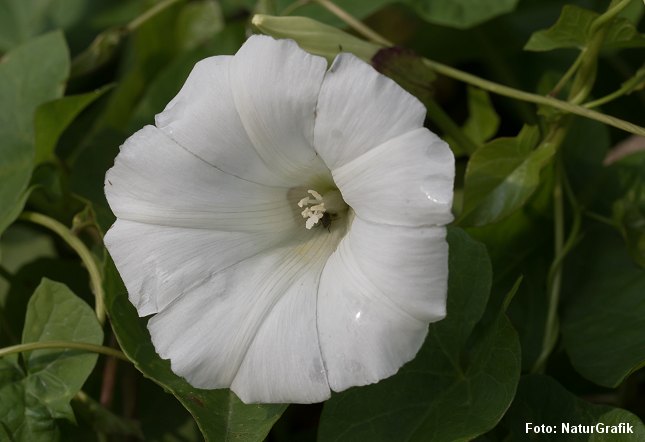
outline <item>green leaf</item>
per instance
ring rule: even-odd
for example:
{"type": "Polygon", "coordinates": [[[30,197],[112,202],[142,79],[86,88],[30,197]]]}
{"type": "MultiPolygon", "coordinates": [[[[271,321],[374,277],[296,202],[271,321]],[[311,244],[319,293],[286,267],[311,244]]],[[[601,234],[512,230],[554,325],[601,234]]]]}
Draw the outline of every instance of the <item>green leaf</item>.
{"type": "Polygon", "coordinates": [[[154,408],[141,404],[136,417],[141,424],[146,441],[171,442],[178,442],[199,441],[204,439],[195,421],[190,414],[174,396],[166,392],[151,380],[144,378],[138,384],[141,397],[145,397],[147,402],[156,404],[154,408]]]}
{"type": "MultiPolygon", "coordinates": [[[[6,316],[5,323],[1,326],[12,339],[6,345],[17,343],[24,326],[25,314],[29,300],[36,289],[40,284],[43,277],[55,280],[64,284],[77,294],[87,290],[89,283],[87,273],[77,260],[67,260],[59,258],[39,257],[35,254],[30,256],[32,260],[18,269],[13,275],[12,283],[8,291],[3,309],[6,316]]],[[[34,246],[28,246],[31,250],[34,254],[34,246]]],[[[9,229],[7,236],[13,232],[9,229]]],[[[43,253],[36,250],[35,253],[43,253]]]]}
{"type": "MultiPolygon", "coordinates": [[[[468,85],[468,109],[469,115],[462,128],[463,133],[467,136],[477,145],[481,146],[497,133],[500,123],[500,119],[491,102],[489,94],[485,91],[468,85]]],[[[455,154],[456,155],[462,155],[468,153],[463,151],[459,148],[460,144],[447,135],[446,140],[455,154]]]]}
{"type": "Polygon", "coordinates": [[[610,150],[611,141],[608,128],[600,123],[582,119],[576,119],[570,129],[562,150],[566,168],[567,178],[576,195],[577,201],[588,210],[605,217],[609,223],[613,224],[621,234],[634,261],[645,269],[645,174],[645,153],[641,152],[629,153],[631,148],[626,148],[632,143],[638,143],[637,137],[626,140],[610,150]]]}
{"type": "Polygon", "coordinates": [[[93,72],[101,68],[110,62],[114,57],[127,34],[121,27],[118,27],[105,30],[96,36],[89,46],[75,57],[72,62],[71,69],[71,77],[77,77],[82,76],[93,72]]]}
{"type": "Polygon", "coordinates": [[[72,403],[74,411],[79,418],[89,423],[96,434],[123,436],[133,436],[141,440],[145,439],[138,422],[133,420],[123,418],[115,414],[87,395],[81,393],[72,403]]]}
{"type": "Polygon", "coordinates": [[[592,11],[571,5],[565,5],[562,10],[561,14],[556,23],[548,29],[538,31],[533,33],[523,49],[531,51],[546,51],[561,48],[582,48],[586,45],[588,38],[588,31],[593,21],[599,14],[592,11]]]}
{"type": "Polygon", "coordinates": [[[587,207],[593,207],[594,200],[602,200],[603,204],[610,203],[615,197],[606,194],[607,188],[607,167],[603,166],[603,161],[607,154],[611,143],[610,133],[608,127],[600,123],[585,119],[575,119],[570,126],[565,140],[562,145],[562,156],[565,167],[567,179],[575,193],[577,201],[587,207]]]}
{"type": "Polygon", "coordinates": [[[612,217],[623,237],[632,259],[645,270],[645,176],[643,172],[645,168],[645,151],[630,154],[611,165],[610,171],[615,180],[620,182],[620,188],[624,194],[612,204],[612,217]]]}
{"type": "Polygon", "coordinates": [[[36,110],[35,119],[35,163],[37,164],[51,160],[55,157],[54,151],[58,140],[64,131],[80,112],[110,89],[112,86],[107,86],[88,93],[63,97],[56,100],[45,103],[36,110]]]}
{"type": "Polygon", "coordinates": [[[561,322],[564,347],[575,369],[585,377],[597,384],[609,387],[616,387],[631,373],[645,365],[645,289],[645,269],[639,268],[632,262],[619,236],[604,226],[588,233],[571,260],[580,263],[581,268],[576,272],[578,278],[568,281],[564,294],[569,296],[561,322]]]}
{"type": "MultiPolygon", "coordinates": [[[[591,38],[590,29],[593,22],[599,15],[598,13],[572,5],[565,5],[556,23],[548,29],[535,32],[523,48],[529,51],[547,51],[562,48],[573,48],[584,49],[591,38]]],[[[638,33],[633,23],[626,19],[618,17],[613,19],[609,22],[603,44],[605,48],[641,47],[645,45],[645,37],[638,33]]]]}
{"type": "MultiPolygon", "coordinates": [[[[31,186],[20,193],[15,201],[9,207],[4,209],[0,209],[0,234],[2,234],[20,214],[26,203],[31,193],[35,188],[31,186]]],[[[3,172],[0,167],[0,175],[2,175],[3,172]]],[[[0,199],[2,196],[2,190],[0,190],[0,199]]],[[[0,176],[0,180],[3,178],[0,176]]]]}
{"type": "Polygon", "coordinates": [[[539,139],[539,130],[535,127],[525,126],[517,137],[496,139],[479,149],[472,155],[468,164],[465,177],[463,210],[459,222],[464,225],[482,226],[504,218],[523,206],[536,189],[540,181],[540,172],[551,160],[555,153],[555,143],[545,143],[534,149],[539,139]]]}
{"type": "Polygon", "coordinates": [[[286,409],[286,405],[277,404],[261,405],[245,405],[229,389],[209,390],[197,389],[171,371],[169,361],[161,359],[156,353],[145,325],[145,320],[139,318],[133,305],[129,302],[125,288],[112,261],[108,259],[105,270],[106,288],[106,305],[115,334],[123,351],[134,363],[139,370],[175,396],[194,417],[207,441],[233,440],[240,441],[263,441],[273,425],[286,409]]]}
{"type": "Polygon", "coordinates": [[[126,41],[124,50],[133,52],[136,56],[124,57],[121,66],[122,77],[118,79],[117,85],[108,97],[105,110],[97,121],[97,126],[93,131],[98,132],[106,128],[110,129],[125,130],[129,120],[138,101],[152,78],[172,60],[177,53],[175,30],[181,4],[177,3],[155,15],[141,25],[126,41]]]}
{"type": "Polygon", "coordinates": [[[541,375],[528,375],[521,379],[516,397],[505,420],[509,425],[514,440],[566,441],[608,441],[635,442],[645,440],[645,427],[639,418],[628,411],[603,405],[592,404],[576,397],[550,377],[541,375]],[[598,424],[598,428],[606,429],[604,433],[584,434],[581,427],[595,426],[598,424]],[[535,433],[533,429],[542,425],[550,427],[554,433],[535,433]],[[633,433],[618,434],[612,430],[627,429],[628,425],[632,427],[633,433]],[[532,429],[527,432],[527,426],[530,422],[532,429]]]}
{"type": "Polygon", "coordinates": [[[479,144],[486,142],[496,134],[500,124],[500,119],[495,110],[490,100],[490,96],[486,91],[470,86],[468,88],[468,104],[469,116],[462,129],[472,140],[479,144]]]}
{"type": "Polygon", "coordinates": [[[41,0],[35,1],[13,0],[1,0],[0,5],[0,53],[5,52],[39,34],[46,31],[70,25],[79,18],[86,7],[85,0],[41,0]]]}
{"type": "Polygon", "coordinates": [[[411,6],[422,18],[431,23],[462,29],[468,28],[476,25],[500,15],[513,11],[519,0],[404,0],[403,2],[411,6]]]}
{"type": "MultiPolygon", "coordinates": [[[[56,440],[59,434],[54,420],[62,418],[74,421],[74,415],[69,402],[80,389],[95,366],[97,355],[76,350],[38,350],[23,354],[24,370],[17,362],[17,357],[0,359],[0,420],[14,439],[20,441],[47,441],[56,440]]],[[[76,296],[63,284],[44,279],[30,300],[27,310],[22,342],[26,343],[59,340],[102,344],[103,332],[91,308],[76,296]]]]}
{"type": "Polygon", "coordinates": [[[133,132],[140,129],[144,125],[154,121],[154,115],[162,111],[168,103],[179,91],[197,62],[215,54],[234,54],[244,41],[244,36],[241,29],[235,26],[229,26],[217,34],[217,38],[211,44],[198,47],[182,52],[157,73],[155,77],[151,79],[138,103],[135,108],[127,132],[133,132]]]}
{"type": "Polygon", "coordinates": [[[178,45],[182,48],[188,50],[192,49],[214,38],[216,34],[224,28],[224,20],[219,2],[207,1],[200,1],[202,2],[189,3],[185,5],[179,14],[176,31],[177,35],[178,45]]]}
{"type": "Polygon", "coordinates": [[[325,405],[320,424],[319,441],[445,441],[470,440],[494,427],[512,401],[520,373],[520,351],[517,335],[502,312],[497,312],[491,321],[481,322],[488,301],[492,275],[489,258],[483,245],[474,241],[460,229],[450,229],[448,236],[450,248],[449,269],[448,314],[445,320],[430,325],[428,338],[414,360],[407,364],[395,375],[374,385],[355,388],[333,396],[325,405]]]}
{"type": "Polygon", "coordinates": [[[17,48],[5,56],[0,64],[0,155],[2,162],[0,169],[0,234],[19,214],[26,200],[27,188],[33,167],[34,155],[34,129],[33,125],[34,113],[38,105],[61,96],[69,71],[69,53],[62,33],[56,32],[35,39],[17,48]]]}

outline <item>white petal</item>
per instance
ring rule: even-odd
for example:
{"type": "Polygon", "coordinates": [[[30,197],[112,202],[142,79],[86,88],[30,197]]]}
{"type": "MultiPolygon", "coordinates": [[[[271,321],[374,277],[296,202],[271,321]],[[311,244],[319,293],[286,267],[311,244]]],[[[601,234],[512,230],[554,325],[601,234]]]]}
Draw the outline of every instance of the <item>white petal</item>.
{"type": "Polygon", "coordinates": [[[412,228],[377,225],[355,218],[348,234],[328,261],[321,278],[318,303],[318,323],[321,347],[327,370],[330,387],[335,391],[341,391],[352,386],[373,383],[392,375],[406,362],[414,357],[424,341],[429,323],[445,317],[448,248],[445,239],[445,228],[412,228]]]}
{"type": "Polygon", "coordinates": [[[245,129],[257,152],[271,170],[278,172],[290,182],[299,183],[313,175],[328,174],[328,170],[313,149],[314,116],[318,94],[327,65],[325,59],[305,53],[293,40],[276,40],[266,36],[253,36],[247,40],[235,56],[230,66],[230,82],[235,103],[245,129]]]}
{"type": "Polygon", "coordinates": [[[233,56],[217,56],[204,59],[196,64],[179,93],[166,107],[164,111],[156,116],[156,125],[179,144],[205,161],[226,172],[253,182],[274,186],[289,186],[294,183],[288,182],[285,178],[270,170],[255,150],[241,121],[234,102],[229,81],[229,70],[233,56]]]}
{"type": "Polygon", "coordinates": [[[245,402],[309,402],[323,400],[329,396],[329,389],[323,369],[316,329],[316,294],[320,272],[325,262],[338,240],[337,234],[320,231],[311,235],[310,240],[293,247],[276,249],[248,259],[219,273],[203,284],[184,294],[151,319],[148,324],[155,347],[162,357],[170,359],[173,371],[184,377],[193,385],[200,388],[216,388],[231,387],[245,402]]]}
{"type": "Polygon", "coordinates": [[[420,128],[388,141],[340,167],[332,171],[333,178],[345,200],[354,210],[358,216],[371,221],[386,224],[415,226],[448,224],[452,219],[451,211],[453,192],[454,170],[454,157],[447,144],[425,128],[420,128]]]}
{"type": "Polygon", "coordinates": [[[222,172],[185,150],[154,126],[146,126],[128,139],[122,147],[113,167],[106,173],[105,190],[111,209],[118,218],[159,225],[206,228],[220,230],[245,231],[281,231],[299,228],[301,223],[295,210],[299,195],[294,196],[295,200],[290,199],[286,188],[277,188],[259,185],[222,172]]]}
{"type": "Polygon", "coordinates": [[[145,316],[160,311],[178,296],[205,282],[218,272],[243,260],[286,240],[285,236],[271,232],[256,233],[216,231],[207,229],[195,229],[179,227],[159,226],[118,219],[106,234],[104,241],[116,265],[128,291],[130,300],[137,309],[140,316],[145,316]]]}
{"type": "Polygon", "coordinates": [[[405,91],[394,82],[351,54],[339,54],[324,79],[318,101],[314,140],[317,151],[330,169],[337,168],[390,139],[422,126],[425,118],[425,108],[417,99],[405,91]]]}
{"type": "Polygon", "coordinates": [[[343,240],[360,273],[369,283],[372,291],[378,291],[411,316],[425,322],[433,322],[443,318],[446,312],[446,302],[448,267],[448,247],[445,227],[405,227],[377,224],[355,217],[349,232],[343,240]]]}

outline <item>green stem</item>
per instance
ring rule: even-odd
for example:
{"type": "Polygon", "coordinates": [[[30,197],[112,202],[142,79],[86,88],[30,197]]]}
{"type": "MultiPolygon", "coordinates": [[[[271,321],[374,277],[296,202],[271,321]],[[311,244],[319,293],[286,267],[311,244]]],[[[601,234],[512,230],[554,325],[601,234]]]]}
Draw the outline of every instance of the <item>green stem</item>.
{"type": "Polygon", "coordinates": [[[0,348],[0,357],[23,352],[48,349],[72,349],[81,350],[93,353],[97,353],[118,358],[122,360],[130,362],[126,355],[120,351],[113,348],[87,343],[68,341],[48,341],[44,342],[36,342],[0,348]]]}
{"type": "Polygon", "coordinates": [[[594,34],[588,46],[581,54],[581,63],[572,85],[570,95],[568,101],[573,104],[577,105],[583,102],[589,95],[595,83],[597,68],[598,56],[606,34],[607,28],[599,28],[598,32],[594,34]]]}
{"type": "Polygon", "coordinates": [[[562,168],[560,164],[556,171],[556,182],[553,190],[554,224],[554,241],[555,257],[549,270],[547,281],[547,302],[548,308],[544,331],[541,351],[532,370],[533,373],[539,373],[543,372],[547,361],[556,343],[559,330],[557,318],[557,309],[559,302],[561,275],[561,269],[560,264],[564,247],[564,207],[561,178],[562,168]]]}
{"type": "Polygon", "coordinates": [[[613,19],[626,7],[627,7],[632,0],[621,0],[619,1],[613,0],[608,9],[608,10],[594,20],[589,30],[589,35],[593,35],[602,27],[607,23],[613,19]]]}
{"type": "Polygon", "coordinates": [[[597,65],[599,54],[605,39],[608,28],[606,25],[618,15],[632,0],[612,0],[606,12],[595,19],[591,25],[589,30],[590,40],[586,47],[580,55],[581,63],[577,74],[573,84],[571,94],[568,101],[574,104],[580,104],[587,98],[591,91],[594,84],[597,71],[597,65]]]}
{"type": "Polygon", "coordinates": [[[95,295],[95,312],[99,321],[103,326],[106,316],[104,305],[104,296],[101,273],[91,253],[84,243],[70,231],[67,227],[55,220],[42,214],[26,211],[21,214],[19,219],[35,223],[44,227],[52,231],[61,237],[79,256],[88,271],[92,290],[95,295]]]}
{"type": "Polygon", "coordinates": [[[539,95],[511,88],[470,74],[429,59],[424,58],[423,61],[427,66],[444,75],[476,86],[496,94],[551,107],[570,113],[598,121],[637,135],[645,136],[645,128],[623,120],[573,104],[552,97],[539,95]]]}
{"type": "Polygon", "coordinates": [[[560,79],[556,85],[549,94],[549,96],[556,97],[573,76],[576,72],[580,65],[584,57],[584,50],[578,54],[578,56],[574,62],[560,79]]]}
{"type": "Polygon", "coordinates": [[[594,220],[612,227],[615,228],[616,226],[616,222],[610,218],[599,214],[595,212],[591,211],[585,211],[585,215],[594,220]]]}
{"type": "Polygon", "coordinates": [[[605,96],[589,102],[583,104],[584,107],[588,108],[592,108],[600,106],[616,99],[622,96],[631,93],[635,89],[639,87],[641,83],[645,82],[645,69],[641,68],[634,76],[625,82],[623,84],[619,89],[605,96]]]}
{"type": "MultiPolygon", "coordinates": [[[[531,371],[539,373],[544,371],[549,357],[553,350],[558,338],[559,330],[558,311],[562,281],[562,270],[565,257],[575,245],[578,239],[581,220],[581,213],[572,191],[566,179],[562,158],[558,155],[556,166],[556,181],[553,193],[554,215],[554,259],[550,267],[547,277],[547,302],[548,308],[541,351],[531,371]],[[563,185],[569,199],[574,215],[570,233],[565,243],[564,230],[564,210],[563,185]]],[[[595,82],[598,56],[607,31],[606,23],[625,7],[629,0],[617,1],[613,0],[606,12],[595,20],[590,29],[591,40],[576,62],[579,66],[570,91],[569,102],[575,105],[582,102],[589,94],[595,82]]],[[[559,123],[566,124],[566,120],[559,123]]]]}
{"type": "Polygon", "coordinates": [[[626,88],[621,86],[621,88],[613,92],[595,100],[582,104],[586,108],[594,108],[600,106],[616,99],[622,96],[626,93],[626,88]]]}
{"type": "MultiPolygon", "coordinates": [[[[571,251],[577,243],[580,236],[581,217],[579,208],[574,206],[575,211],[571,228],[566,241],[564,241],[564,222],[561,179],[554,190],[555,238],[556,253],[548,274],[547,280],[548,296],[548,308],[541,353],[538,357],[532,370],[533,373],[543,373],[547,361],[557,341],[557,337],[559,333],[558,316],[558,309],[560,298],[563,264],[566,257],[571,251]]],[[[566,180],[566,176],[562,179],[566,180]]]]}
{"type": "Polygon", "coordinates": [[[394,44],[355,18],[346,11],[338,6],[330,0],[312,0],[316,3],[323,7],[343,21],[357,32],[373,42],[388,47],[394,46],[394,44]]]}
{"type": "Polygon", "coordinates": [[[441,131],[453,138],[456,143],[458,144],[462,151],[470,155],[478,149],[478,145],[468,136],[460,128],[443,110],[433,99],[424,100],[429,119],[434,122],[441,131]]]}
{"type": "Polygon", "coordinates": [[[179,2],[184,0],[165,0],[156,4],[139,16],[134,19],[129,23],[125,27],[126,31],[133,32],[146,22],[164,10],[179,2]]]}

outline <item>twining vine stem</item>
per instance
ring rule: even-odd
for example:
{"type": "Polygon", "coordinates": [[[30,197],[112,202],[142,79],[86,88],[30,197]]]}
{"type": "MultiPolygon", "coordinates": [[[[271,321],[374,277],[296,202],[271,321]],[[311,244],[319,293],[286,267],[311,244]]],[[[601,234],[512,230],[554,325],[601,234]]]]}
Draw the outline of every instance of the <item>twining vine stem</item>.
{"type": "Polygon", "coordinates": [[[91,288],[95,296],[95,313],[100,324],[105,324],[106,314],[104,304],[104,292],[102,284],[102,275],[92,254],[82,241],[76,236],[66,226],[51,218],[42,214],[26,211],[20,215],[19,219],[31,222],[42,226],[52,231],[61,237],[79,256],[88,271],[90,280],[91,288]]]}

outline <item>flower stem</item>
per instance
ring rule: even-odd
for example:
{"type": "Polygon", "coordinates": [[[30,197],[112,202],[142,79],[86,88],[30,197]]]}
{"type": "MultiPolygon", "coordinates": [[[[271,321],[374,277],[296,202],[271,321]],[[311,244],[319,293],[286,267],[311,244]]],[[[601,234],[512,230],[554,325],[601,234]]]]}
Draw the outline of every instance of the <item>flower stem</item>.
{"type": "Polygon", "coordinates": [[[312,0],[316,3],[323,7],[343,21],[357,32],[373,42],[385,46],[394,46],[394,44],[376,32],[331,1],[329,0],[312,0]]]}
{"type": "Polygon", "coordinates": [[[47,341],[45,342],[36,342],[0,348],[0,357],[23,352],[48,349],[74,349],[81,350],[93,353],[97,353],[118,358],[130,362],[126,355],[120,351],[113,348],[88,343],[69,341],[47,341]]]}
{"type": "Polygon", "coordinates": [[[90,251],[81,240],[70,231],[67,227],[55,220],[42,214],[26,211],[21,214],[19,219],[35,223],[44,227],[52,231],[61,237],[79,256],[89,273],[91,288],[95,296],[95,312],[100,325],[104,324],[106,316],[104,305],[104,296],[101,273],[90,251]]]}

